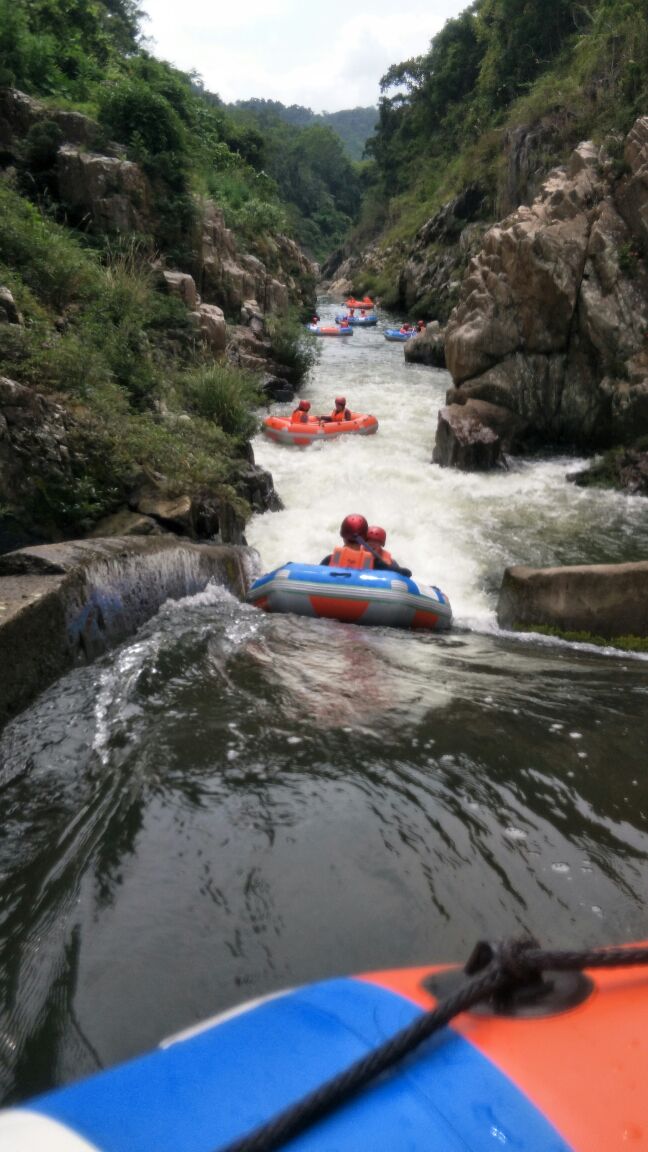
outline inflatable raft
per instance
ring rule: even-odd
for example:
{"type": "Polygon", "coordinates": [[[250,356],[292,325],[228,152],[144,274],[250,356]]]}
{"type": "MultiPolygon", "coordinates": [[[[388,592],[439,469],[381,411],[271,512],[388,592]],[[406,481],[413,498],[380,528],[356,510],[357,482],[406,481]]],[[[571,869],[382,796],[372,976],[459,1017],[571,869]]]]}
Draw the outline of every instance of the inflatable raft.
{"type": "MultiPolygon", "coordinates": [[[[532,999],[508,1015],[499,1014],[489,1001],[459,1016],[387,1073],[303,1132],[292,1146],[303,1152],[507,1152],[646,1152],[648,1145],[646,1087],[648,1080],[648,967],[625,970],[585,970],[575,991],[558,1006],[532,999]]],[[[444,984],[457,978],[457,970],[437,966],[368,973],[359,977],[334,979],[270,996],[200,1024],[163,1042],[158,1050],[0,1114],[0,1152],[220,1152],[367,1055],[446,997],[444,984]]]]}
{"type": "Polygon", "coordinates": [[[266,436],[278,443],[302,446],[318,441],[325,441],[344,434],[370,435],[378,431],[378,421],[376,417],[368,414],[352,413],[352,419],[339,422],[322,422],[316,417],[309,417],[308,421],[303,423],[292,422],[290,417],[268,416],[262,422],[262,429],[266,436]]]}
{"type": "Polygon", "coordinates": [[[374,307],[374,303],[372,299],[366,296],[361,301],[354,298],[348,298],[345,302],[345,307],[348,308],[365,309],[374,307]]]}
{"type": "Polygon", "coordinates": [[[341,337],[349,336],[353,334],[353,329],[350,327],[344,328],[332,325],[324,326],[310,324],[306,326],[308,331],[318,336],[341,337]]]}
{"type": "Polygon", "coordinates": [[[248,592],[247,601],[270,613],[291,613],[303,616],[333,619],[348,623],[438,631],[448,629],[453,621],[450,602],[441,590],[389,571],[358,570],[320,565],[299,564],[290,562],[257,579],[248,592]]]}
{"type": "Polygon", "coordinates": [[[415,335],[417,334],[415,328],[407,332],[403,332],[398,329],[385,329],[383,334],[386,340],[391,341],[396,341],[405,342],[415,335]]]}
{"type": "Polygon", "coordinates": [[[365,316],[341,316],[343,315],[336,316],[336,323],[340,323],[344,319],[348,320],[349,325],[357,327],[369,327],[376,326],[378,322],[378,318],[375,313],[365,316]]]}

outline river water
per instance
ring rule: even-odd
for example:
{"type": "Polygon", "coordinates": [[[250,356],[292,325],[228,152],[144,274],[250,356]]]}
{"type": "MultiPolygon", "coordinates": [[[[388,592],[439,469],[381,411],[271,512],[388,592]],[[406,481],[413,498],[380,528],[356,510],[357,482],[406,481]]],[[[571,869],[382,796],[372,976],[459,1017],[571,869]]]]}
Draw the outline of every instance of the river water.
{"type": "Polygon", "coordinates": [[[447,374],[404,363],[402,350],[374,330],[322,344],[322,357],[303,393],[323,412],[342,391],[352,408],[379,416],[379,434],[296,450],[257,441],[257,460],[271,469],[286,509],[254,520],[249,533],[266,569],[290,559],[317,561],[333,547],[342,515],[356,510],[387,527],[389,548],[420,577],[444,587],[454,606],[458,628],[438,637],[263,615],[216,588],[164,608],[137,636],[94,665],[68,674],[7,728],[0,742],[0,1093],[11,1101],[133,1055],[197,1020],[267,991],[347,971],[465,957],[476,939],[530,930],[544,943],[576,946],[648,937],[648,662],[628,655],[501,635],[495,625],[496,593],[505,564],[618,560],[648,555],[647,502],[577,489],[564,479],[577,460],[518,461],[509,472],[483,476],[459,474],[430,465],[437,408],[448,384],[447,374]]]}

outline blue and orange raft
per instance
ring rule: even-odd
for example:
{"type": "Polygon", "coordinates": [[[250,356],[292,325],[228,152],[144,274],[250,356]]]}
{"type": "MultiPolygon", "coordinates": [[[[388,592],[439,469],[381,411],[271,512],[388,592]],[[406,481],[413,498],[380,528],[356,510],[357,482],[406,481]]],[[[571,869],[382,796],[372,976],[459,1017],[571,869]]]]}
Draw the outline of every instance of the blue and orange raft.
{"type": "MultiPolygon", "coordinates": [[[[298,1152],[482,1152],[501,1149],[527,1152],[646,1152],[648,1141],[646,1086],[648,1079],[648,966],[627,970],[585,970],[589,993],[572,1005],[535,1019],[465,1012],[388,1073],[290,1143],[298,1152]]],[[[159,1050],[4,1112],[0,1117],[0,1152],[177,1152],[219,1152],[347,1068],[436,1005],[448,965],[379,972],[323,982],[266,998],[201,1024],[164,1042],[159,1050]]]]}
{"type": "Polygon", "coordinates": [[[359,570],[321,565],[288,563],[255,580],[247,595],[247,601],[270,613],[289,613],[310,617],[332,619],[348,623],[438,631],[448,629],[452,621],[452,610],[448,599],[440,589],[390,571],[359,570]]]}

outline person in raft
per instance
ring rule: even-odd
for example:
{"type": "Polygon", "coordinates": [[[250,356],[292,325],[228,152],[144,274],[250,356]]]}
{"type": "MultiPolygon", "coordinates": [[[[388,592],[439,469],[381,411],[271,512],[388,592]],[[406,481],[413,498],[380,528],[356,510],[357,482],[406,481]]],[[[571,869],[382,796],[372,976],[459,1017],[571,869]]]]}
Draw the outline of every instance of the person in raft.
{"type": "Polygon", "coordinates": [[[291,422],[300,423],[308,423],[309,417],[308,415],[311,405],[308,400],[300,400],[296,409],[291,413],[291,422]]]}
{"type": "Polygon", "coordinates": [[[409,333],[411,330],[411,325],[408,323],[403,323],[399,331],[402,333],[409,333]]]}
{"type": "Polygon", "coordinates": [[[352,412],[346,406],[346,398],[341,396],[335,398],[335,410],[328,416],[321,417],[322,422],[340,422],[351,420],[353,416],[352,412]]]}
{"type": "Polygon", "coordinates": [[[367,545],[379,559],[390,565],[395,565],[402,575],[412,576],[412,571],[399,565],[394,559],[392,555],[384,546],[386,542],[386,533],[385,529],[379,526],[369,526],[366,539],[367,545]]]}
{"type": "Polygon", "coordinates": [[[424,320],[419,320],[417,323],[418,332],[420,333],[425,331],[426,329],[426,324],[424,320]]]}
{"type": "Polygon", "coordinates": [[[389,563],[383,561],[367,541],[368,523],[364,516],[357,514],[350,514],[343,519],[340,529],[343,545],[335,549],[320,562],[323,566],[343,567],[369,570],[373,569],[394,571],[404,575],[412,576],[410,570],[402,568],[393,561],[389,563]]]}
{"type": "Polygon", "coordinates": [[[340,325],[339,323],[340,328],[345,329],[349,328],[349,318],[345,316],[340,321],[340,325]]]}

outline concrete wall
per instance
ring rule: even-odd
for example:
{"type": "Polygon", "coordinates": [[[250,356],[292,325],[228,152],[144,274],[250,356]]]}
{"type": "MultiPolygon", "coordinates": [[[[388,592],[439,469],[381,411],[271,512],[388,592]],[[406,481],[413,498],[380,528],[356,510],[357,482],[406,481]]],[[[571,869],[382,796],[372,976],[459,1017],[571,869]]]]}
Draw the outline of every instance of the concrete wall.
{"type": "Polygon", "coordinates": [[[213,579],[236,595],[244,596],[255,568],[256,554],[251,549],[230,545],[199,545],[166,535],[153,537],[116,537],[31,547],[0,557],[0,725],[27,705],[36,695],[76,663],[91,660],[128,636],[155,613],[167,599],[177,599],[201,590],[213,579]]]}

